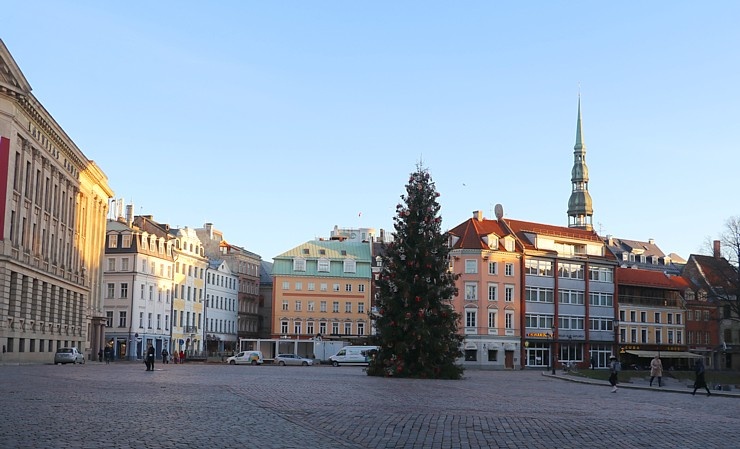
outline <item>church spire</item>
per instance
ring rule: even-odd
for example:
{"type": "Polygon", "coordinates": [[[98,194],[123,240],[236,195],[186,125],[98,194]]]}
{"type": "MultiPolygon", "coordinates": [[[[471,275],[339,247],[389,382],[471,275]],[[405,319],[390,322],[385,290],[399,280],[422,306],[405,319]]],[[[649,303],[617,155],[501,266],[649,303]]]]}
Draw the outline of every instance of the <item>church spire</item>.
{"type": "Polygon", "coordinates": [[[588,180],[589,182],[588,169],[585,159],[586,153],[586,147],[583,140],[581,109],[580,93],[579,92],[578,103],[578,111],[576,135],[576,140],[574,148],[574,162],[571,179],[572,185],[572,192],[568,204],[569,227],[589,230],[593,229],[592,219],[593,213],[592,200],[588,190],[588,180]]]}

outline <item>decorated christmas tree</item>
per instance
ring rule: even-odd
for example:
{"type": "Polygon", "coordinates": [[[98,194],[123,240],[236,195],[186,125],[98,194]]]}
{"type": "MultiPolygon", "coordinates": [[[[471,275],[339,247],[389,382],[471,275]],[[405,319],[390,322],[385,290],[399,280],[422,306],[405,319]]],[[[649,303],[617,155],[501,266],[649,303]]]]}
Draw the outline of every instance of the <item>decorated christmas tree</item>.
{"type": "Polygon", "coordinates": [[[396,209],[394,241],[385,246],[380,275],[376,282],[377,294],[374,305],[378,352],[370,363],[367,371],[369,375],[403,377],[457,379],[461,377],[464,368],[455,362],[462,354],[460,348],[462,337],[456,332],[460,316],[452,308],[451,299],[457,292],[455,285],[456,275],[449,271],[447,236],[441,232],[440,206],[436,200],[439,196],[427,170],[418,165],[417,170],[410,175],[405,194],[400,197],[405,204],[398,204],[396,209]]]}

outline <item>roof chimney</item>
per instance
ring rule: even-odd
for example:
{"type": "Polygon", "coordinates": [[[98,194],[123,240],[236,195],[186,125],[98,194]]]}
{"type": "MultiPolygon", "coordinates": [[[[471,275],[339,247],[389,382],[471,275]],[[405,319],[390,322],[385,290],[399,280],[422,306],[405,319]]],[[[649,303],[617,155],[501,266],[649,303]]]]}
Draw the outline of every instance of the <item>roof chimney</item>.
{"type": "Polygon", "coordinates": [[[476,210],[478,211],[473,211],[473,218],[478,221],[483,221],[483,212],[480,210],[476,210]]]}
{"type": "Polygon", "coordinates": [[[655,244],[655,240],[652,238],[651,237],[648,241],[649,244],[653,245],[655,244]]]}
{"type": "Polygon", "coordinates": [[[720,240],[714,240],[713,243],[713,256],[718,259],[721,257],[720,251],[721,245],[721,244],[720,240]]]}
{"type": "Polygon", "coordinates": [[[134,209],[134,205],[132,204],[128,204],[130,205],[126,205],[126,217],[125,217],[127,225],[130,227],[132,226],[133,222],[134,209]]]}

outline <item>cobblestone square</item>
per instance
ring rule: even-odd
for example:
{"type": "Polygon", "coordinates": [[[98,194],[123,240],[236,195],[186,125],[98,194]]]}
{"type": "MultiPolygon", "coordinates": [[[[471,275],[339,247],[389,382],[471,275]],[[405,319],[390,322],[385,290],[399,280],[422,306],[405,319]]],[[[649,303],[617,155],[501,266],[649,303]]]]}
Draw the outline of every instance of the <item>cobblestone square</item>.
{"type": "Polygon", "coordinates": [[[6,448],[323,448],[567,448],[584,447],[719,448],[738,447],[740,398],[727,396],[691,395],[687,391],[623,387],[612,394],[608,385],[571,382],[546,376],[538,371],[466,371],[464,381],[367,378],[361,367],[326,367],[229,366],[212,364],[156,365],[156,372],[145,372],[143,363],[115,363],[108,365],[90,362],[85,365],[36,365],[0,366],[0,388],[2,392],[1,447],[6,448]]]}

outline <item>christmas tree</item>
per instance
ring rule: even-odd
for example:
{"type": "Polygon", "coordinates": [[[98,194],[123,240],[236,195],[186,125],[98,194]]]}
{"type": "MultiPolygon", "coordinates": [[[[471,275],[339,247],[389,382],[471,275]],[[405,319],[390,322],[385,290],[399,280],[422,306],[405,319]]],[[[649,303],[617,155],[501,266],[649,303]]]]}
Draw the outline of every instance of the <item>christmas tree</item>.
{"type": "Polygon", "coordinates": [[[376,282],[377,292],[375,307],[378,352],[371,361],[367,370],[369,375],[403,377],[458,379],[462,376],[463,368],[455,362],[462,354],[460,348],[462,337],[456,332],[460,316],[452,308],[451,299],[457,292],[455,285],[456,275],[449,271],[447,236],[441,232],[441,219],[438,215],[440,208],[437,200],[439,196],[427,170],[418,165],[416,171],[411,174],[406,189],[407,194],[400,197],[406,204],[398,204],[396,209],[394,241],[385,246],[380,275],[376,282]]]}

